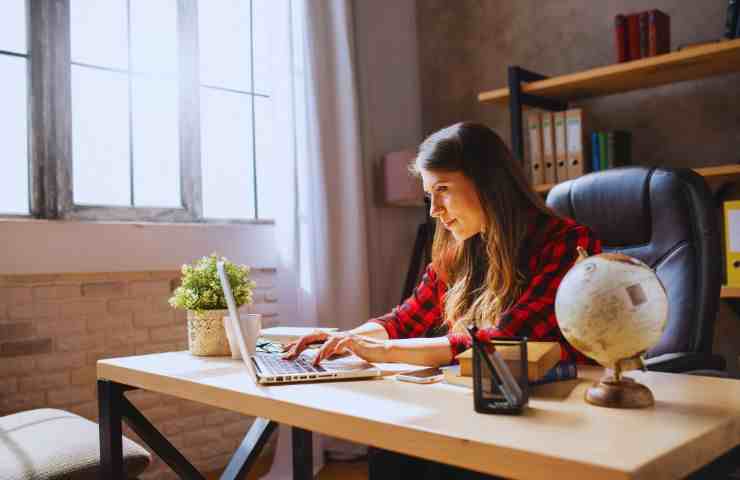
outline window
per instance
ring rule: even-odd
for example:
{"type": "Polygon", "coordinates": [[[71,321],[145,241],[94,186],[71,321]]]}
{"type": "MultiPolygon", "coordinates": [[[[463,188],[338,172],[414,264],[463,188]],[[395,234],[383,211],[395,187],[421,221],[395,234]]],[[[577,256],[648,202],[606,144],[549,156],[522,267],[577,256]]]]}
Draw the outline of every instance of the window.
{"type": "Polygon", "coordinates": [[[6,0],[3,4],[3,12],[0,16],[0,76],[3,80],[3,87],[0,92],[0,143],[3,147],[3,171],[0,177],[0,214],[21,215],[28,215],[30,211],[28,128],[29,113],[28,104],[28,62],[26,9],[25,0],[6,0]]]}
{"type": "Polygon", "coordinates": [[[270,53],[270,37],[277,21],[291,27],[274,0],[77,0],[38,3],[27,15],[25,0],[7,0],[0,22],[0,71],[6,87],[0,91],[0,104],[11,107],[0,110],[0,141],[9,148],[12,167],[0,182],[0,215],[35,215],[47,218],[160,221],[252,221],[272,218],[274,195],[265,179],[274,167],[272,137],[273,126],[271,80],[273,59],[270,53]],[[37,103],[30,112],[27,106],[29,96],[37,103]]]}

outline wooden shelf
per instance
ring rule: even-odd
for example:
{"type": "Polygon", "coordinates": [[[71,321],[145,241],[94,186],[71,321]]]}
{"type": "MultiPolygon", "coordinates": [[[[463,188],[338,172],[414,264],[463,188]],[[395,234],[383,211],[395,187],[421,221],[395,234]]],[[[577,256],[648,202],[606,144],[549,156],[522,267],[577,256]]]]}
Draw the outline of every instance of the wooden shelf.
{"type": "Polygon", "coordinates": [[[731,286],[723,285],[721,289],[721,298],[740,298],[740,287],[731,286]]]}
{"type": "MultiPolygon", "coordinates": [[[[648,58],[610,65],[576,73],[554,77],[522,85],[522,92],[567,101],[623,92],[740,71],[740,39],[733,39],[689,48],[679,51],[648,58]]],[[[479,102],[507,104],[509,99],[509,88],[503,88],[478,94],[479,102]]]]}
{"type": "MultiPolygon", "coordinates": [[[[724,165],[708,167],[696,168],[692,170],[703,176],[711,188],[713,188],[721,184],[733,181],[740,180],[740,164],[733,164],[729,165],[724,165]]],[[[556,184],[542,184],[534,187],[535,191],[539,193],[548,193],[556,184]]]]}

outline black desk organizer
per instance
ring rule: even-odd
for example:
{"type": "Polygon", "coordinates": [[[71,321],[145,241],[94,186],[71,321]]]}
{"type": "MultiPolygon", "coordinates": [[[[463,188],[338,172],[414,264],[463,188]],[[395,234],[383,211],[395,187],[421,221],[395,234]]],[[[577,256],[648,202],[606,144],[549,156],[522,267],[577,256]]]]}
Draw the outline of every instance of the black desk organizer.
{"type": "Polygon", "coordinates": [[[498,337],[490,343],[479,341],[476,336],[478,328],[474,326],[468,329],[473,341],[473,375],[474,397],[474,408],[476,412],[483,413],[517,414],[521,413],[528,403],[529,395],[527,341],[527,337],[498,337]],[[495,349],[495,344],[501,344],[518,346],[520,353],[519,360],[514,367],[503,365],[512,375],[523,393],[518,402],[511,402],[504,393],[503,381],[497,373],[491,359],[492,352],[491,343],[495,349]]]}

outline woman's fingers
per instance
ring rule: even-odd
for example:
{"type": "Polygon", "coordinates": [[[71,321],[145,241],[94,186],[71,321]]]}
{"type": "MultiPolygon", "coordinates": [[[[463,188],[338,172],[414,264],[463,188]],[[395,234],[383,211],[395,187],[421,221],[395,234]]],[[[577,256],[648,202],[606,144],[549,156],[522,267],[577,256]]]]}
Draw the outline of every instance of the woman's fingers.
{"type": "Polygon", "coordinates": [[[314,365],[318,365],[321,361],[330,357],[341,350],[337,348],[347,337],[334,336],[329,338],[319,351],[314,360],[314,365]]]}
{"type": "Polygon", "coordinates": [[[325,340],[329,335],[325,332],[318,330],[298,339],[298,340],[291,342],[284,346],[283,354],[283,358],[289,359],[293,359],[297,356],[311,344],[320,342],[325,340]]]}

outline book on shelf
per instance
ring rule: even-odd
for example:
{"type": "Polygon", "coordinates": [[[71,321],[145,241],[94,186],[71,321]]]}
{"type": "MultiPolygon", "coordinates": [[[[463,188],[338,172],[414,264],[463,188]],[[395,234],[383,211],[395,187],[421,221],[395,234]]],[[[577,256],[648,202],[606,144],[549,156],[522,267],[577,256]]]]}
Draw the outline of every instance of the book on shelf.
{"type": "Polygon", "coordinates": [[[625,15],[619,14],[615,16],[615,39],[617,55],[617,63],[625,62],[629,60],[627,37],[627,20],[625,15]]]}
{"type": "Polygon", "coordinates": [[[627,40],[629,60],[636,60],[641,58],[640,51],[640,35],[639,14],[631,14],[627,16],[627,40]]]}
{"type": "Polygon", "coordinates": [[[648,38],[649,34],[648,33],[649,29],[648,24],[648,11],[639,12],[638,16],[640,45],[640,58],[646,58],[649,56],[648,49],[648,38]]]}
{"type": "Polygon", "coordinates": [[[654,9],[648,11],[648,56],[654,56],[670,52],[670,17],[660,10],[654,9]]]}
{"type": "Polygon", "coordinates": [[[591,171],[596,172],[600,170],[600,145],[599,136],[598,132],[591,132],[591,156],[592,154],[591,163],[591,171]]]}
{"type": "Polygon", "coordinates": [[[593,171],[602,171],[631,164],[631,133],[626,131],[610,131],[606,132],[593,132],[591,137],[592,139],[592,161],[593,171]]]}
{"type": "MultiPolygon", "coordinates": [[[[561,347],[559,342],[545,341],[527,341],[528,380],[533,381],[540,379],[553,367],[561,360],[561,347]]],[[[520,360],[520,350],[518,345],[508,345],[496,342],[495,346],[496,350],[507,364],[511,364],[515,368],[520,360]]],[[[472,376],[472,349],[468,349],[456,357],[460,366],[460,374],[463,376],[472,376]]]]}
{"type": "Polygon", "coordinates": [[[631,164],[631,133],[627,131],[611,131],[606,133],[607,139],[607,168],[619,167],[631,164]]]}
{"type": "Polygon", "coordinates": [[[608,162],[607,155],[607,136],[606,132],[598,132],[598,139],[600,152],[599,153],[599,170],[606,170],[609,168],[607,162],[608,162]]]}
{"type": "Polygon", "coordinates": [[[738,24],[740,24],[738,20],[738,11],[739,9],[738,0],[728,0],[728,4],[726,14],[725,28],[724,37],[728,39],[738,38],[738,24]]]}
{"type": "Polygon", "coordinates": [[[584,140],[585,129],[584,126],[584,111],[579,108],[570,109],[565,112],[566,122],[567,168],[567,179],[573,179],[579,177],[588,171],[588,167],[585,165],[586,151],[584,140]]]}
{"type": "Polygon", "coordinates": [[[566,111],[553,112],[555,159],[555,168],[556,180],[559,182],[569,179],[568,166],[567,138],[566,125],[566,111]]]}
{"type": "Polygon", "coordinates": [[[627,15],[619,14],[615,16],[615,34],[617,58],[618,62],[630,61],[654,56],[670,52],[670,17],[659,9],[652,9],[627,15]]]}
{"type": "Polygon", "coordinates": [[[740,200],[733,200],[723,202],[723,207],[725,234],[725,283],[729,286],[740,286],[740,200]]]}
{"type": "MultiPolygon", "coordinates": [[[[565,380],[577,378],[577,365],[572,362],[560,361],[540,378],[536,380],[530,380],[528,385],[533,386],[543,385],[565,380]]],[[[450,384],[473,388],[473,376],[465,376],[460,374],[460,365],[452,365],[443,368],[443,382],[450,384]]]]}
{"type": "Polygon", "coordinates": [[[557,183],[555,161],[555,154],[553,128],[553,114],[550,112],[544,112],[541,114],[542,152],[542,160],[544,172],[544,183],[549,184],[557,183]]]}
{"type": "Polygon", "coordinates": [[[544,174],[542,166],[542,136],[540,132],[541,126],[541,114],[537,111],[531,111],[527,113],[527,129],[529,141],[529,161],[530,179],[533,186],[544,184],[544,174]]]}

